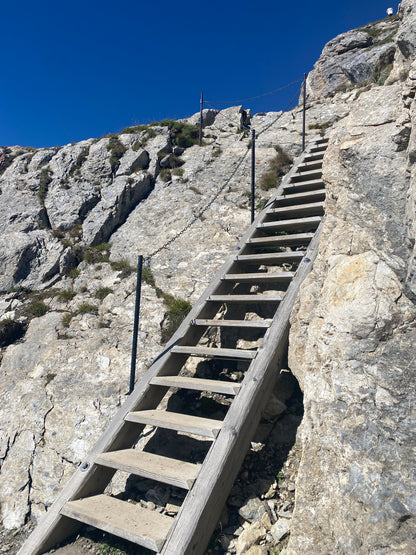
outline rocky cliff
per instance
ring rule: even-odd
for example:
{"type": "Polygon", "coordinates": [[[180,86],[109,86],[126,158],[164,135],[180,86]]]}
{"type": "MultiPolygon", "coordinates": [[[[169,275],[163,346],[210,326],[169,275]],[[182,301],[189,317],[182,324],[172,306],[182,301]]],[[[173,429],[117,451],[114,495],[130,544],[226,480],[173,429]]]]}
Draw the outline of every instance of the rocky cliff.
{"type": "MultiPolygon", "coordinates": [[[[153,255],[144,286],[140,330],[138,371],[142,373],[158,353],[170,318],[166,299],[195,300],[249,223],[248,196],[249,172],[248,139],[241,131],[242,122],[262,131],[258,141],[256,161],[258,176],[265,172],[278,144],[294,157],[301,151],[301,112],[298,108],[287,114],[270,113],[253,116],[241,108],[205,112],[204,146],[195,144],[194,120],[128,128],[119,134],[56,148],[35,150],[17,147],[1,148],[0,328],[2,405],[0,409],[0,497],[4,527],[19,528],[29,519],[39,518],[117,410],[127,391],[137,254],[153,255]]],[[[416,6],[414,0],[403,0],[398,15],[339,36],[328,43],[308,80],[308,134],[327,133],[331,140],[324,163],[324,177],[327,187],[326,220],[317,263],[304,285],[292,318],[289,364],[303,391],[305,413],[295,446],[279,479],[264,483],[263,468],[248,463],[229,501],[243,525],[218,536],[218,549],[233,552],[267,553],[271,546],[285,545],[286,553],[411,553],[415,535],[414,423],[415,405],[413,358],[415,303],[415,180],[416,6]],[[295,510],[285,499],[285,487],[296,494],[295,510]],[[288,470],[301,464],[295,486],[288,470]]],[[[273,450],[282,440],[269,443],[268,459],[282,456],[273,450]]],[[[259,190],[259,204],[268,196],[259,190]]]]}

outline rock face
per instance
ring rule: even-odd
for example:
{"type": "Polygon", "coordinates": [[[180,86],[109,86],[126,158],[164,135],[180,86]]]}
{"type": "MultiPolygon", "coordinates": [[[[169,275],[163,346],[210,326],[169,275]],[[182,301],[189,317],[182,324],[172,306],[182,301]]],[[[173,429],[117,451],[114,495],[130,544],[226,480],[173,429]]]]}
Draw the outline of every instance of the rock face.
{"type": "MultiPolygon", "coordinates": [[[[293,157],[301,152],[301,109],[252,116],[239,106],[222,111],[204,111],[204,146],[186,144],[192,129],[181,130],[169,123],[127,129],[118,135],[39,151],[14,147],[0,149],[1,230],[0,249],[0,320],[20,326],[13,337],[1,334],[0,499],[4,527],[21,527],[29,517],[37,521],[105,427],[127,393],[135,281],[134,268],[138,254],[151,255],[151,273],[143,287],[139,348],[138,373],[144,372],[161,350],[161,329],[167,312],[160,291],[195,301],[249,223],[248,193],[250,181],[248,138],[239,129],[250,122],[259,135],[256,145],[257,174],[264,173],[278,143],[293,157]]],[[[292,317],[289,364],[303,391],[305,413],[296,445],[286,463],[279,458],[294,444],[284,445],[285,418],[299,423],[299,412],[291,414],[289,396],[280,397],[264,412],[268,418],[289,407],[275,436],[280,447],[263,449],[267,456],[247,460],[228,500],[228,521],[218,539],[219,552],[260,553],[283,547],[286,555],[305,553],[413,553],[415,536],[415,394],[414,355],[416,304],[416,58],[416,0],[403,0],[398,15],[341,35],[328,43],[308,80],[309,99],[308,114],[309,137],[326,131],[330,139],[323,169],[327,189],[326,216],[319,254],[313,270],[304,283],[292,317]],[[272,459],[279,459],[281,474],[272,459]]],[[[198,113],[181,124],[198,123],[198,113]]],[[[259,191],[259,201],[267,199],[267,193],[259,191]]],[[[255,443],[261,451],[265,435],[255,443]]]]}
{"type": "MultiPolygon", "coordinates": [[[[415,339],[414,254],[415,221],[414,214],[415,183],[414,178],[414,58],[404,60],[405,50],[397,41],[397,64],[410,69],[407,81],[365,91],[354,102],[354,108],[346,118],[334,125],[324,168],[324,177],[328,192],[326,207],[327,218],[316,265],[305,282],[292,319],[289,364],[303,387],[305,413],[301,433],[303,450],[297,484],[296,504],[287,553],[412,553],[416,531],[415,477],[411,470],[415,465],[415,376],[413,348],[415,339]]],[[[404,17],[397,37],[411,36],[414,29],[415,2],[402,2],[400,14],[404,17]]]]}

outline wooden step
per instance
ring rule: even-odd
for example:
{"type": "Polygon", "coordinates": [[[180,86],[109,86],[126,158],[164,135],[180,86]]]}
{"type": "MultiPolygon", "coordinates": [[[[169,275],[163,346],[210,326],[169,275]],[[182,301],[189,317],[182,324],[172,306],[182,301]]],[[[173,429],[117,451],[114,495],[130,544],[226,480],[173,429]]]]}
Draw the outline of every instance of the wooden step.
{"type": "Polygon", "coordinates": [[[317,201],[324,200],[326,195],[325,187],[321,187],[320,189],[316,190],[301,192],[294,192],[291,194],[285,194],[281,196],[276,197],[275,202],[278,206],[290,206],[296,204],[305,202],[306,203],[313,201],[317,201]]]}
{"type": "Polygon", "coordinates": [[[281,295],[272,295],[253,294],[249,295],[211,295],[207,300],[213,302],[230,303],[280,303],[283,298],[281,295]]]}
{"type": "Polygon", "coordinates": [[[324,182],[319,179],[317,180],[306,181],[302,182],[289,184],[284,187],[284,195],[292,195],[301,192],[306,192],[324,188],[324,182]]]}
{"type": "Polygon", "coordinates": [[[319,144],[310,148],[309,150],[309,154],[310,153],[324,152],[327,148],[327,144],[326,143],[324,144],[319,144]]]}
{"type": "Polygon", "coordinates": [[[317,161],[319,160],[322,161],[324,157],[325,152],[318,152],[320,153],[312,154],[306,154],[303,159],[305,163],[306,162],[310,162],[317,161]]]}
{"type": "Polygon", "coordinates": [[[313,233],[303,233],[299,234],[285,235],[280,236],[264,237],[258,237],[250,239],[247,244],[254,246],[287,246],[302,245],[306,244],[310,242],[314,235],[313,233]]]}
{"type": "Polygon", "coordinates": [[[193,355],[196,356],[218,357],[223,358],[251,359],[255,358],[257,351],[238,349],[217,348],[213,348],[193,346],[176,346],[171,349],[172,353],[193,355]]]}
{"type": "Polygon", "coordinates": [[[198,326],[215,327],[229,327],[261,329],[267,329],[271,325],[271,320],[237,320],[217,319],[219,320],[211,319],[197,319],[193,321],[193,324],[198,326]]]}
{"type": "Polygon", "coordinates": [[[232,281],[242,283],[259,283],[282,282],[287,283],[291,281],[294,277],[294,273],[288,271],[286,272],[272,272],[254,273],[232,274],[226,274],[223,279],[225,281],[232,281]]]}
{"type": "Polygon", "coordinates": [[[235,258],[237,262],[244,262],[245,264],[266,265],[280,265],[284,263],[296,263],[301,261],[306,251],[289,251],[287,252],[279,252],[275,253],[257,254],[239,255],[235,258]]]}
{"type": "Polygon", "coordinates": [[[99,495],[69,502],[61,509],[61,514],[110,533],[157,552],[161,550],[174,519],[156,512],[143,508],[139,505],[133,504],[105,495],[99,495]]]}
{"type": "Polygon", "coordinates": [[[215,439],[220,431],[222,425],[221,421],[178,413],[159,410],[146,410],[142,411],[131,412],[127,414],[125,420],[132,422],[164,428],[215,439]]]}
{"type": "Polygon", "coordinates": [[[306,215],[310,216],[315,215],[322,215],[324,212],[324,202],[320,201],[322,202],[308,203],[284,207],[270,209],[267,213],[267,216],[276,216],[280,219],[289,218],[292,216],[302,216],[306,215]]]}
{"type": "Polygon", "coordinates": [[[221,380],[205,379],[191,377],[175,376],[158,376],[151,379],[150,382],[153,385],[159,385],[161,386],[188,389],[200,391],[209,391],[209,392],[235,396],[241,388],[240,384],[233,382],[225,381],[221,380]]]}
{"type": "Polygon", "coordinates": [[[303,172],[310,171],[323,168],[322,167],[322,160],[317,160],[313,161],[305,161],[297,166],[297,172],[303,172]]]}
{"type": "Polygon", "coordinates": [[[323,144],[327,145],[329,141],[329,138],[327,137],[322,137],[318,139],[316,139],[315,144],[319,145],[323,144]]]}
{"type": "Polygon", "coordinates": [[[305,171],[301,173],[296,173],[291,176],[291,183],[295,183],[314,180],[321,178],[322,174],[322,169],[317,169],[319,170],[315,170],[305,171]]]}
{"type": "Polygon", "coordinates": [[[190,463],[146,452],[133,449],[122,450],[104,453],[100,455],[96,458],[95,463],[104,466],[116,469],[125,472],[161,482],[178,487],[189,490],[192,486],[199,472],[200,466],[190,463]]]}
{"type": "Polygon", "coordinates": [[[281,231],[302,230],[312,230],[317,228],[320,223],[322,219],[319,215],[310,217],[291,219],[268,222],[265,222],[257,226],[257,229],[266,231],[269,230],[281,231]]]}

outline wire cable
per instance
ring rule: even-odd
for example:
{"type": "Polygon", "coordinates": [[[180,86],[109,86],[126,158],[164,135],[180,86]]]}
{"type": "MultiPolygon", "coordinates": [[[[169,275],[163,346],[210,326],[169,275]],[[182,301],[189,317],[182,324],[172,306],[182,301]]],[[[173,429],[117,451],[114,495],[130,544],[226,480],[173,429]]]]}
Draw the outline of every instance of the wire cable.
{"type": "Polygon", "coordinates": [[[232,101],[205,101],[204,99],[204,103],[211,104],[217,104],[215,105],[222,104],[241,104],[241,103],[259,99],[276,93],[281,91],[293,85],[298,83],[304,79],[303,76],[302,78],[292,82],[286,85],[272,91],[264,93],[260,95],[253,97],[240,100],[232,101]]]}

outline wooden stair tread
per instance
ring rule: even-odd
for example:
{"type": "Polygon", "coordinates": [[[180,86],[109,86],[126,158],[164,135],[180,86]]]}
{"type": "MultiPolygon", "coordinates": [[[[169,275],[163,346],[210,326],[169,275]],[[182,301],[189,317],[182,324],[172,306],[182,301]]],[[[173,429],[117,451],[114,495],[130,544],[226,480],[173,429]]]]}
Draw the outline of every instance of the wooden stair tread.
{"type": "Polygon", "coordinates": [[[200,466],[194,464],[146,452],[133,449],[122,450],[104,453],[100,455],[96,458],[95,463],[100,465],[105,466],[168,484],[185,489],[191,488],[198,474],[200,466]]]}
{"type": "Polygon", "coordinates": [[[322,169],[317,169],[315,170],[305,171],[300,173],[296,173],[291,176],[291,181],[292,183],[296,182],[300,182],[309,181],[320,178],[322,175],[322,169]]]}
{"type": "Polygon", "coordinates": [[[266,328],[270,327],[271,320],[235,320],[217,319],[219,320],[211,319],[197,319],[193,321],[194,325],[202,326],[221,327],[227,327],[250,328],[266,328]]]}
{"type": "Polygon", "coordinates": [[[285,252],[271,253],[259,254],[239,255],[235,258],[237,262],[244,262],[247,264],[273,264],[278,265],[284,263],[290,263],[300,261],[304,256],[306,251],[293,251],[289,252],[285,252]]]}
{"type": "Polygon", "coordinates": [[[221,357],[230,358],[253,359],[256,355],[256,351],[244,350],[240,349],[215,348],[192,346],[176,346],[171,349],[171,352],[181,354],[188,354],[198,356],[221,357]]]}
{"type": "Polygon", "coordinates": [[[223,279],[225,281],[248,282],[284,282],[286,283],[292,280],[295,273],[287,271],[288,272],[271,272],[253,273],[231,274],[226,274],[223,279]]]}
{"type": "Polygon", "coordinates": [[[174,387],[202,391],[207,391],[229,395],[236,395],[242,386],[238,383],[222,380],[204,379],[191,377],[177,376],[158,376],[151,379],[150,382],[153,385],[158,385],[170,387],[174,387]]]}
{"type": "Polygon", "coordinates": [[[75,519],[143,546],[154,551],[160,551],[165,541],[174,519],[157,512],[142,508],[141,506],[123,501],[110,496],[103,494],[68,502],[61,511],[62,515],[75,519]]]}
{"type": "Polygon", "coordinates": [[[305,161],[297,166],[297,172],[302,172],[312,170],[321,169],[323,164],[322,160],[308,160],[310,161],[305,161]]]}
{"type": "Polygon", "coordinates": [[[303,244],[310,241],[313,237],[315,233],[302,233],[300,234],[284,235],[280,236],[264,237],[256,237],[249,240],[248,243],[250,245],[262,245],[260,246],[269,245],[278,245],[276,246],[285,245],[292,245],[303,244]]]}
{"type": "Polygon", "coordinates": [[[304,214],[314,213],[323,214],[324,202],[320,201],[321,202],[308,203],[297,205],[283,207],[273,208],[267,211],[267,215],[276,215],[280,217],[283,217],[287,215],[304,214]]]}
{"type": "Polygon", "coordinates": [[[320,152],[318,153],[312,154],[308,154],[304,156],[304,162],[321,161],[323,160],[324,156],[324,152],[320,152]]]}
{"type": "Polygon", "coordinates": [[[270,295],[254,294],[249,295],[211,295],[208,299],[208,301],[228,303],[227,302],[253,303],[264,302],[281,302],[283,297],[280,295],[270,295]]]}
{"type": "Polygon", "coordinates": [[[159,410],[145,410],[141,411],[131,412],[127,414],[125,420],[142,424],[151,425],[164,428],[215,439],[221,429],[222,421],[183,414],[159,410]]]}
{"type": "Polygon", "coordinates": [[[300,192],[296,192],[291,194],[286,194],[276,197],[275,203],[280,204],[283,206],[291,206],[293,202],[302,202],[304,199],[307,203],[309,199],[310,200],[324,200],[326,195],[326,190],[322,187],[321,189],[309,191],[300,192]]]}
{"type": "Polygon", "coordinates": [[[281,220],[261,223],[257,227],[257,229],[265,230],[269,229],[286,231],[284,230],[294,230],[299,229],[299,230],[310,227],[318,226],[322,219],[322,216],[311,216],[301,218],[281,220]]]}

